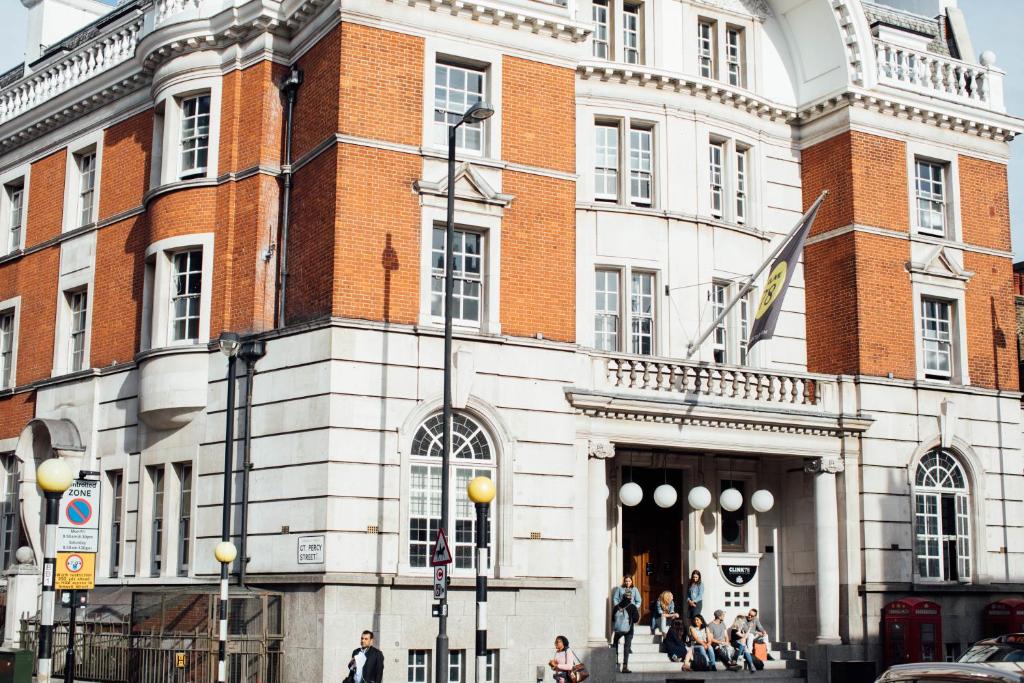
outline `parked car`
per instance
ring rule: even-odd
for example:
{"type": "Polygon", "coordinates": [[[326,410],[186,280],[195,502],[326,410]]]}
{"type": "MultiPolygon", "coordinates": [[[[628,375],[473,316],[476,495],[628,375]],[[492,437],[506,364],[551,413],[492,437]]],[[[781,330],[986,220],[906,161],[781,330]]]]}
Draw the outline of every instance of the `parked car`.
{"type": "Polygon", "coordinates": [[[924,663],[897,665],[890,668],[877,679],[876,683],[1024,683],[1024,675],[1011,671],[1007,671],[985,664],[951,663],[928,662],[924,663]]]}
{"type": "Polygon", "coordinates": [[[964,655],[959,658],[958,663],[973,664],[982,664],[1006,671],[1013,671],[1024,675],[1024,633],[1016,633],[980,640],[973,644],[964,655]]]}

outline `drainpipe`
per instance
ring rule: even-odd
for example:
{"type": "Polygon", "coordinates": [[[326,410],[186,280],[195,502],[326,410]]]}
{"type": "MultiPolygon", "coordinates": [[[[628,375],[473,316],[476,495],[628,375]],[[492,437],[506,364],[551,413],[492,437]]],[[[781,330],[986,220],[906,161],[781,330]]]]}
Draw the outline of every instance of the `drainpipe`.
{"type": "Polygon", "coordinates": [[[277,328],[285,327],[286,287],[288,274],[287,263],[290,198],[292,182],[292,147],[293,111],[297,91],[303,80],[303,72],[297,67],[293,66],[289,74],[279,88],[286,99],[285,126],[286,125],[284,158],[281,171],[283,186],[279,241],[280,245],[280,254],[278,264],[278,299],[277,328]]]}
{"type": "Polygon", "coordinates": [[[252,467],[251,454],[251,426],[252,404],[254,371],[256,362],[266,354],[265,341],[259,340],[252,340],[244,342],[238,354],[239,358],[246,364],[246,381],[244,419],[243,461],[241,491],[241,525],[240,532],[238,585],[244,588],[246,584],[247,564],[249,559],[247,552],[248,513],[249,491],[249,478],[252,467]]]}

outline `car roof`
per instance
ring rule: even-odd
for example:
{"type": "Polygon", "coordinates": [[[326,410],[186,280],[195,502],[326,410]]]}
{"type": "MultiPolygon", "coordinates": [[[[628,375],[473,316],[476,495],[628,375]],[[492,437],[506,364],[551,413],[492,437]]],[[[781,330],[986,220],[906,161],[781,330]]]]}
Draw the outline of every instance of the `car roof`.
{"type": "Polygon", "coordinates": [[[971,664],[930,662],[892,666],[878,681],[886,683],[895,683],[901,681],[958,681],[984,683],[1024,683],[1024,678],[1016,673],[996,669],[990,666],[971,664]]]}
{"type": "Polygon", "coordinates": [[[1018,648],[1024,648],[1024,633],[1012,633],[996,637],[986,638],[975,642],[974,645],[1000,645],[1018,648]]]}

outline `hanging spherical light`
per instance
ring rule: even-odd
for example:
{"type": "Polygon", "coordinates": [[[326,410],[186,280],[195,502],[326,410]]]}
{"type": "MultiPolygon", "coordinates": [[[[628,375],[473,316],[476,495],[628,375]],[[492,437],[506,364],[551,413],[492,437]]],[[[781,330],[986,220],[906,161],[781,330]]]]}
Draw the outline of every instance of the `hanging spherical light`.
{"type": "Polygon", "coordinates": [[[655,503],[662,508],[671,508],[677,501],[678,496],[674,487],[666,483],[659,486],[654,491],[653,496],[655,503]]]}
{"type": "Polygon", "coordinates": [[[774,505],[774,497],[770,491],[763,489],[753,492],[751,499],[751,505],[757,512],[762,513],[770,511],[774,505]]]}
{"type": "Polygon", "coordinates": [[[643,490],[636,482],[630,482],[623,485],[619,491],[619,499],[623,505],[631,507],[639,504],[643,498],[643,490]]]}
{"type": "Polygon", "coordinates": [[[702,510],[708,507],[711,503],[712,499],[712,495],[709,489],[702,485],[699,485],[690,490],[688,497],[688,502],[691,507],[696,510],[702,510]]]}
{"type": "Polygon", "coordinates": [[[735,488],[729,488],[722,492],[720,499],[720,504],[723,509],[730,512],[738,510],[743,505],[743,498],[741,493],[735,488]]]}

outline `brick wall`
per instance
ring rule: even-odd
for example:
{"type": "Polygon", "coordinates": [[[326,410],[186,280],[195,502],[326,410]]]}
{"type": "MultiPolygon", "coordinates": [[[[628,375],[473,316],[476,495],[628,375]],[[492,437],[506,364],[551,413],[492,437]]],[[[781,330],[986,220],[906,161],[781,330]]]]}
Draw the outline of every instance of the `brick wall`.
{"type": "Polygon", "coordinates": [[[143,197],[148,188],[148,181],[152,156],[153,110],[148,110],[110,126],[104,131],[98,216],[102,220],[141,205],[143,197]]]}
{"type": "Polygon", "coordinates": [[[0,398],[0,439],[14,438],[19,436],[26,425],[35,415],[35,392],[24,392],[0,398]]]}
{"type": "Polygon", "coordinates": [[[262,61],[246,69],[225,74],[222,85],[219,173],[236,172],[261,164],[268,165],[280,163],[283,135],[283,104],[278,85],[287,73],[286,67],[267,61],[262,61]]]}
{"type": "Polygon", "coordinates": [[[807,362],[809,371],[836,374],[857,374],[860,362],[858,305],[854,238],[851,233],[822,243],[808,245],[804,252],[804,264],[807,362]]]}
{"type": "Polygon", "coordinates": [[[341,51],[340,108],[337,131],[345,134],[408,145],[420,145],[422,137],[423,105],[424,41],[419,37],[346,22],[342,24],[341,51]]]}
{"type": "Polygon", "coordinates": [[[575,341],[575,289],[576,283],[575,234],[575,183],[505,170],[502,190],[515,196],[502,223],[501,284],[501,320],[503,333],[516,336],[533,336],[540,331],[548,340],[575,341]]]}
{"type": "Polygon", "coordinates": [[[115,362],[130,362],[140,347],[140,330],[145,266],[144,255],[148,243],[149,225],[145,216],[138,216],[107,226],[97,233],[95,272],[91,304],[93,309],[90,351],[90,362],[95,367],[105,367],[115,362]]]}
{"type": "Polygon", "coordinates": [[[906,162],[906,147],[904,142],[858,132],[850,132],[854,209],[854,222],[864,225],[883,227],[890,230],[909,232],[909,216],[908,195],[909,189],[906,162]]]}
{"type": "Polygon", "coordinates": [[[967,284],[966,297],[966,314],[968,362],[971,384],[984,387],[1017,390],[1019,383],[1015,342],[1016,321],[1012,281],[1012,265],[1009,258],[967,252],[965,256],[965,268],[975,274],[967,284]]]}
{"type": "Polygon", "coordinates": [[[300,58],[297,65],[303,72],[303,83],[298,90],[294,108],[292,145],[293,159],[298,159],[330,135],[336,134],[339,115],[339,98],[341,61],[341,27],[339,26],[322,38],[306,53],[300,58]]]}
{"type": "Polygon", "coordinates": [[[503,60],[502,107],[502,157],[508,161],[571,173],[575,171],[575,73],[572,69],[548,65],[516,57],[505,56],[503,60]]]}
{"type": "Polygon", "coordinates": [[[30,247],[59,235],[62,231],[64,192],[67,150],[61,149],[31,164],[30,174],[29,201],[24,245],[30,247]]]}
{"type": "Polygon", "coordinates": [[[420,244],[421,218],[418,198],[411,190],[412,184],[420,175],[422,162],[418,156],[396,152],[344,144],[339,146],[337,175],[338,201],[336,244],[334,256],[333,313],[338,316],[403,323],[416,323],[419,307],[420,244]]]}
{"type": "Polygon", "coordinates": [[[857,232],[855,238],[860,358],[860,372],[871,376],[884,376],[891,371],[896,378],[913,379],[916,375],[917,359],[914,341],[914,330],[917,307],[914,303],[910,278],[905,266],[910,257],[908,241],[857,232]]]}
{"type": "Polygon", "coordinates": [[[1007,168],[1005,164],[983,160],[961,155],[959,161],[960,202],[964,241],[969,244],[1007,251],[1011,250],[1007,168]]]}
{"type": "Polygon", "coordinates": [[[337,153],[326,152],[295,173],[292,197],[287,269],[289,274],[286,303],[286,320],[290,324],[327,315],[331,313],[333,265],[335,238],[338,161],[337,153]]]}

